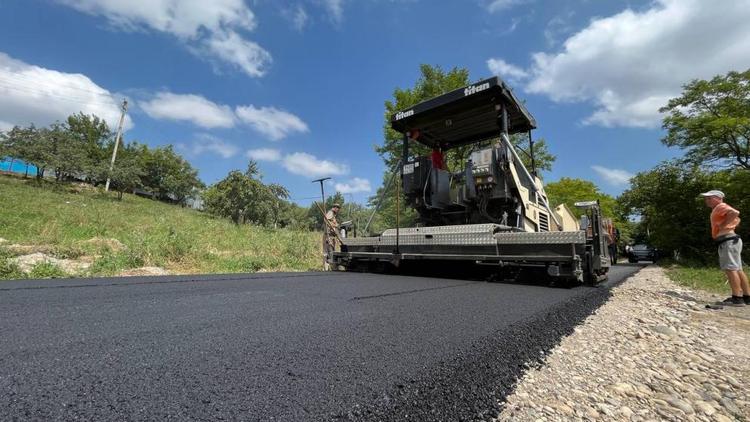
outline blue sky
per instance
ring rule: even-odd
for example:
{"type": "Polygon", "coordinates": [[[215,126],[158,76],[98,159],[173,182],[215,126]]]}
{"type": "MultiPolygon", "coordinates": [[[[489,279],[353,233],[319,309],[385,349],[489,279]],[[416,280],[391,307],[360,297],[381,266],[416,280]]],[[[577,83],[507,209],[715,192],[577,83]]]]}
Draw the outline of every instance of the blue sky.
{"type": "Polygon", "coordinates": [[[0,0],[0,129],[33,122],[41,126],[79,111],[100,114],[115,127],[120,99],[127,97],[130,103],[125,138],[155,145],[172,144],[199,169],[202,180],[212,184],[233,169],[244,169],[250,155],[258,160],[266,181],[287,185],[296,201],[306,205],[319,191],[309,180],[323,176],[333,176],[329,191],[336,188],[363,202],[379,186],[384,168],[372,147],[381,140],[384,104],[395,87],[409,87],[417,80],[419,63],[466,67],[474,80],[498,74],[509,82],[539,122],[535,136],[546,138],[557,160],[547,182],[566,176],[590,179],[608,193],[617,194],[626,188],[628,177],[680,152],[662,147],[658,109],[689,80],[750,67],[750,1],[712,3],[689,0],[634,1],[448,0],[213,0],[0,0]]]}

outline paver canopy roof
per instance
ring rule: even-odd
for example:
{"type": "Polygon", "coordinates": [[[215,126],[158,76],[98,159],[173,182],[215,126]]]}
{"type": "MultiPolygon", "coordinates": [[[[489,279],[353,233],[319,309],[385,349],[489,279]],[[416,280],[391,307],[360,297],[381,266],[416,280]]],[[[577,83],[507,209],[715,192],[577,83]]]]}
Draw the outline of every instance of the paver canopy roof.
{"type": "Polygon", "coordinates": [[[504,82],[499,77],[492,77],[433,98],[401,111],[391,116],[391,127],[402,133],[410,132],[418,134],[415,140],[430,147],[442,146],[447,149],[496,137],[500,134],[499,106],[503,104],[507,107],[510,134],[528,131],[537,127],[535,120],[504,82]]]}

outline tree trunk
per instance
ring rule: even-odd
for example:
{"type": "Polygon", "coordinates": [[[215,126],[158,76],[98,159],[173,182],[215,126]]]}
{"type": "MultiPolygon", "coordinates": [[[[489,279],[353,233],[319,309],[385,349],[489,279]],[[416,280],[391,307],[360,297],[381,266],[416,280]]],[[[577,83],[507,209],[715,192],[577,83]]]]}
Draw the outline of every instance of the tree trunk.
{"type": "Polygon", "coordinates": [[[26,163],[25,174],[24,173],[24,178],[25,180],[28,176],[29,170],[29,163],[26,163]]]}
{"type": "Polygon", "coordinates": [[[13,167],[14,161],[15,161],[13,157],[11,157],[9,169],[8,168],[9,173],[12,173],[13,171],[13,167]]]}

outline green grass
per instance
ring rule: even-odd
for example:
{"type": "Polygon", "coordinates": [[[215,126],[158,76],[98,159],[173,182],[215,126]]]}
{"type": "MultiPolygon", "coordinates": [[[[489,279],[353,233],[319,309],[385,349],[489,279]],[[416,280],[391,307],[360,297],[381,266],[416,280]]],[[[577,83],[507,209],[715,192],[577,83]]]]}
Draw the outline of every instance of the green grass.
{"type": "Polygon", "coordinates": [[[730,291],[724,272],[717,267],[712,267],[696,264],[679,264],[669,261],[664,261],[659,263],[665,270],[670,279],[679,284],[690,288],[708,291],[714,293],[726,293],[730,291]]]}
{"type": "Polygon", "coordinates": [[[24,278],[25,274],[21,271],[19,267],[9,260],[13,256],[10,252],[3,248],[0,248],[0,279],[13,279],[24,278]]]}
{"type": "Polygon", "coordinates": [[[28,277],[33,279],[48,278],[63,278],[70,276],[65,272],[55,265],[50,263],[45,262],[35,265],[28,274],[28,277]]]}
{"type": "MultiPolygon", "coordinates": [[[[157,266],[178,274],[198,273],[315,270],[321,268],[321,234],[313,232],[271,229],[248,225],[236,226],[226,219],[216,218],[201,212],[129,195],[118,201],[115,196],[90,187],[36,182],[7,176],[0,176],[0,237],[8,240],[0,248],[0,279],[18,278],[23,273],[7,260],[22,253],[8,249],[9,244],[29,245],[58,258],[93,261],[90,269],[81,275],[115,275],[123,270],[145,266],[157,266]]],[[[32,270],[28,277],[58,277],[66,275],[43,264],[32,270]]]]}

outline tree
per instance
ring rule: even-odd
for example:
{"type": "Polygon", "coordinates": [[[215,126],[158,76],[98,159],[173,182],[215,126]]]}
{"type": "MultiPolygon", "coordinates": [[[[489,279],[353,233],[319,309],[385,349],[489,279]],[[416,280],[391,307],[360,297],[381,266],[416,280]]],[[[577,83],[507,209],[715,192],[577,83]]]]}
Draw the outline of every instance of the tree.
{"type": "MultiPolygon", "coordinates": [[[[541,171],[551,171],[553,164],[557,157],[551,153],[544,138],[538,138],[534,140],[533,150],[534,156],[534,169],[539,175],[541,171]]],[[[532,162],[528,139],[528,135],[519,133],[510,136],[511,143],[519,153],[519,156],[525,167],[531,172],[532,170],[532,162]]]]}
{"type": "Polygon", "coordinates": [[[138,188],[142,187],[142,178],[145,172],[142,166],[142,161],[139,155],[141,151],[140,146],[136,143],[125,145],[118,151],[117,161],[110,172],[108,160],[99,163],[91,168],[90,175],[91,180],[99,180],[103,181],[110,177],[110,187],[114,190],[118,192],[118,199],[121,200],[124,192],[129,191],[133,191],[138,188]]]}
{"type": "Polygon", "coordinates": [[[277,223],[279,227],[286,227],[298,230],[312,230],[314,227],[314,223],[308,216],[309,209],[285,200],[286,201],[279,201],[280,210],[277,223]]]}
{"type": "Polygon", "coordinates": [[[407,227],[413,225],[416,220],[417,214],[413,208],[406,206],[405,196],[401,195],[400,203],[396,203],[396,193],[399,188],[395,185],[401,182],[397,174],[391,179],[391,175],[387,171],[383,178],[385,182],[378,188],[374,196],[370,197],[368,205],[373,208],[377,208],[378,212],[376,213],[368,230],[369,234],[376,234],[381,232],[386,229],[396,227],[397,223],[402,227],[407,227]],[[392,181],[388,185],[388,179],[392,181]]]}
{"type": "Polygon", "coordinates": [[[37,179],[43,179],[46,169],[54,169],[57,182],[73,179],[83,180],[95,184],[103,182],[109,176],[121,196],[124,191],[143,186],[152,192],[154,198],[176,202],[184,205],[187,199],[193,197],[205,186],[198,177],[198,171],[170,146],[153,148],[133,142],[129,146],[123,143],[113,169],[109,171],[110,159],[115,144],[107,124],[96,116],[79,113],[69,117],[65,123],[56,123],[44,128],[37,128],[33,125],[24,128],[16,127],[0,134],[0,153],[11,156],[11,160],[20,159],[35,166],[37,170],[37,179]]]}
{"type": "Polygon", "coordinates": [[[255,201],[255,181],[246,174],[234,169],[225,178],[208,188],[203,194],[204,208],[207,212],[218,216],[230,218],[235,224],[241,224],[245,222],[247,218],[248,210],[252,206],[255,201]]]}
{"type": "Polygon", "coordinates": [[[47,143],[48,148],[48,156],[47,161],[50,166],[55,172],[56,181],[68,180],[73,177],[81,179],[85,178],[84,172],[89,167],[87,162],[86,147],[83,139],[76,137],[69,131],[67,125],[56,123],[42,131],[44,139],[42,141],[47,143]]]}
{"type": "Polygon", "coordinates": [[[660,112],[669,113],[663,120],[663,128],[667,130],[667,135],[661,141],[668,146],[675,146],[687,151],[683,161],[700,166],[711,163],[720,166],[736,166],[750,170],[750,69],[743,72],[733,71],[713,78],[709,81],[703,80],[694,80],[684,86],[682,96],[670,100],[666,106],[660,109],[660,112]]]}
{"type": "Polygon", "coordinates": [[[37,172],[36,176],[38,180],[42,179],[47,168],[50,167],[52,159],[52,146],[47,137],[48,128],[37,129],[33,124],[28,127],[22,128],[17,126],[6,133],[7,141],[12,147],[14,151],[14,155],[25,162],[33,165],[37,168],[37,172]]]}
{"type": "Polygon", "coordinates": [[[578,218],[583,212],[574,206],[575,202],[599,200],[602,213],[605,217],[613,218],[617,220],[623,220],[622,216],[618,209],[615,198],[600,191],[598,187],[592,182],[582,179],[562,177],[559,181],[546,184],[545,189],[549,199],[551,207],[555,207],[561,204],[567,205],[578,218]]]}
{"type": "Polygon", "coordinates": [[[640,173],[631,179],[631,187],[622,194],[618,200],[626,212],[640,216],[641,231],[647,234],[649,243],[665,251],[677,251],[681,256],[705,261],[716,251],[712,244],[708,219],[709,211],[698,194],[712,188],[716,180],[712,174],[699,167],[677,162],[667,162],[659,165],[651,170],[640,173]]]}
{"type": "Polygon", "coordinates": [[[279,212],[282,206],[278,203],[288,197],[288,191],[280,185],[263,185],[255,162],[251,161],[244,173],[234,169],[223,179],[208,188],[203,194],[204,208],[207,212],[218,216],[230,218],[235,224],[252,223],[263,225],[275,224],[278,220],[279,212]]]}
{"type": "Polygon", "coordinates": [[[79,113],[68,118],[66,123],[57,122],[45,128],[37,128],[33,125],[26,127],[16,127],[2,134],[2,144],[6,146],[6,151],[13,153],[11,160],[20,159],[37,167],[37,177],[41,179],[46,169],[50,168],[54,170],[57,182],[74,177],[91,181],[91,175],[99,173],[96,167],[106,160],[106,143],[110,133],[106,124],[96,116],[89,116],[79,113]]]}
{"type": "Polygon", "coordinates": [[[545,191],[548,195],[551,207],[554,208],[561,204],[565,204],[578,219],[583,214],[583,210],[573,206],[577,202],[599,200],[603,217],[612,219],[620,234],[621,242],[630,243],[638,231],[639,226],[631,220],[631,212],[625,209],[617,199],[603,192],[592,182],[583,179],[562,177],[559,181],[546,184],[545,191]]]}
{"type": "Polygon", "coordinates": [[[172,146],[149,148],[145,145],[136,145],[143,174],[141,178],[144,188],[152,192],[155,197],[164,200],[172,200],[179,203],[184,204],[186,199],[195,195],[197,189],[202,189],[205,185],[199,180],[197,171],[183,158],[173,150],[172,146]]]}
{"type": "Polygon", "coordinates": [[[104,176],[97,169],[104,163],[109,163],[112,149],[114,145],[113,135],[106,122],[95,115],[89,115],[79,112],[80,113],[69,116],[67,120],[67,126],[71,136],[79,142],[83,149],[85,160],[81,165],[88,180],[94,183],[103,183],[105,179],[94,179],[94,175],[104,176]]]}
{"type": "Polygon", "coordinates": [[[108,174],[110,178],[110,185],[112,189],[118,192],[118,200],[122,200],[123,193],[126,191],[132,191],[142,186],[141,177],[143,175],[143,171],[137,158],[133,157],[122,157],[108,174]]]}
{"type": "MultiPolygon", "coordinates": [[[[383,159],[387,168],[393,168],[401,157],[403,135],[391,128],[390,121],[391,116],[401,110],[407,109],[423,101],[445,93],[465,86],[470,83],[468,69],[455,67],[446,73],[441,67],[423,64],[420,67],[420,76],[412,88],[396,88],[393,93],[393,99],[385,101],[384,127],[384,144],[376,147],[376,151],[383,159]]],[[[411,142],[410,146],[414,154],[424,155],[429,153],[428,149],[420,144],[411,142]]]]}
{"type": "Polygon", "coordinates": [[[14,136],[14,131],[19,130],[18,126],[16,126],[8,131],[0,132],[0,160],[9,159],[10,162],[9,171],[12,171],[13,164],[18,154],[17,136],[14,136]]]}
{"type": "Polygon", "coordinates": [[[282,185],[272,183],[267,185],[266,186],[270,194],[269,197],[271,213],[270,214],[271,224],[274,228],[278,227],[280,222],[283,208],[286,201],[289,197],[289,191],[282,185]]]}
{"type": "MultiPolygon", "coordinates": [[[[711,189],[720,188],[726,195],[726,200],[735,208],[743,212],[750,210],[750,173],[742,169],[730,169],[719,171],[712,171],[680,161],[664,162],[651,170],[640,173],[632,179],[630,188],[621,195],[618,201],[626,212],[640,216],[640,231],[649,243],[665,251],[676,251],[681,258],[699,261],[703,263],[715,262],[716,247],[711,238],[709,219],[710,211],[698,194],[711,189]]],[[[742,223],[736,230],[744,238],[750,236],[750,227],[742,223]]]]}
{"type": "Polygon", "coordinates": [[[51,125],[47,128],[37,128],[33,125],[23,128],[16,126],[4,135],[4,142],[12,147],[15,156],[30,164],[34,165],[37,169],[37,178],[42,179],[47,168],[54,169],[57,182],[74,177],[83,178],[88,170],[85,146],[82,140],[72,135],[67,125],[58,122],[51,125]]]}
{"type": "Polygon", "coordinates": [[[165,193],[178,203],[184,205],[186,200],[196,195],[199,190],[204,188],[205,186],[198,176],[198,171],[190,163],[180,156],[175,155],[175,160],[169,168],[163,179],[163,186],[165,193]]]}

